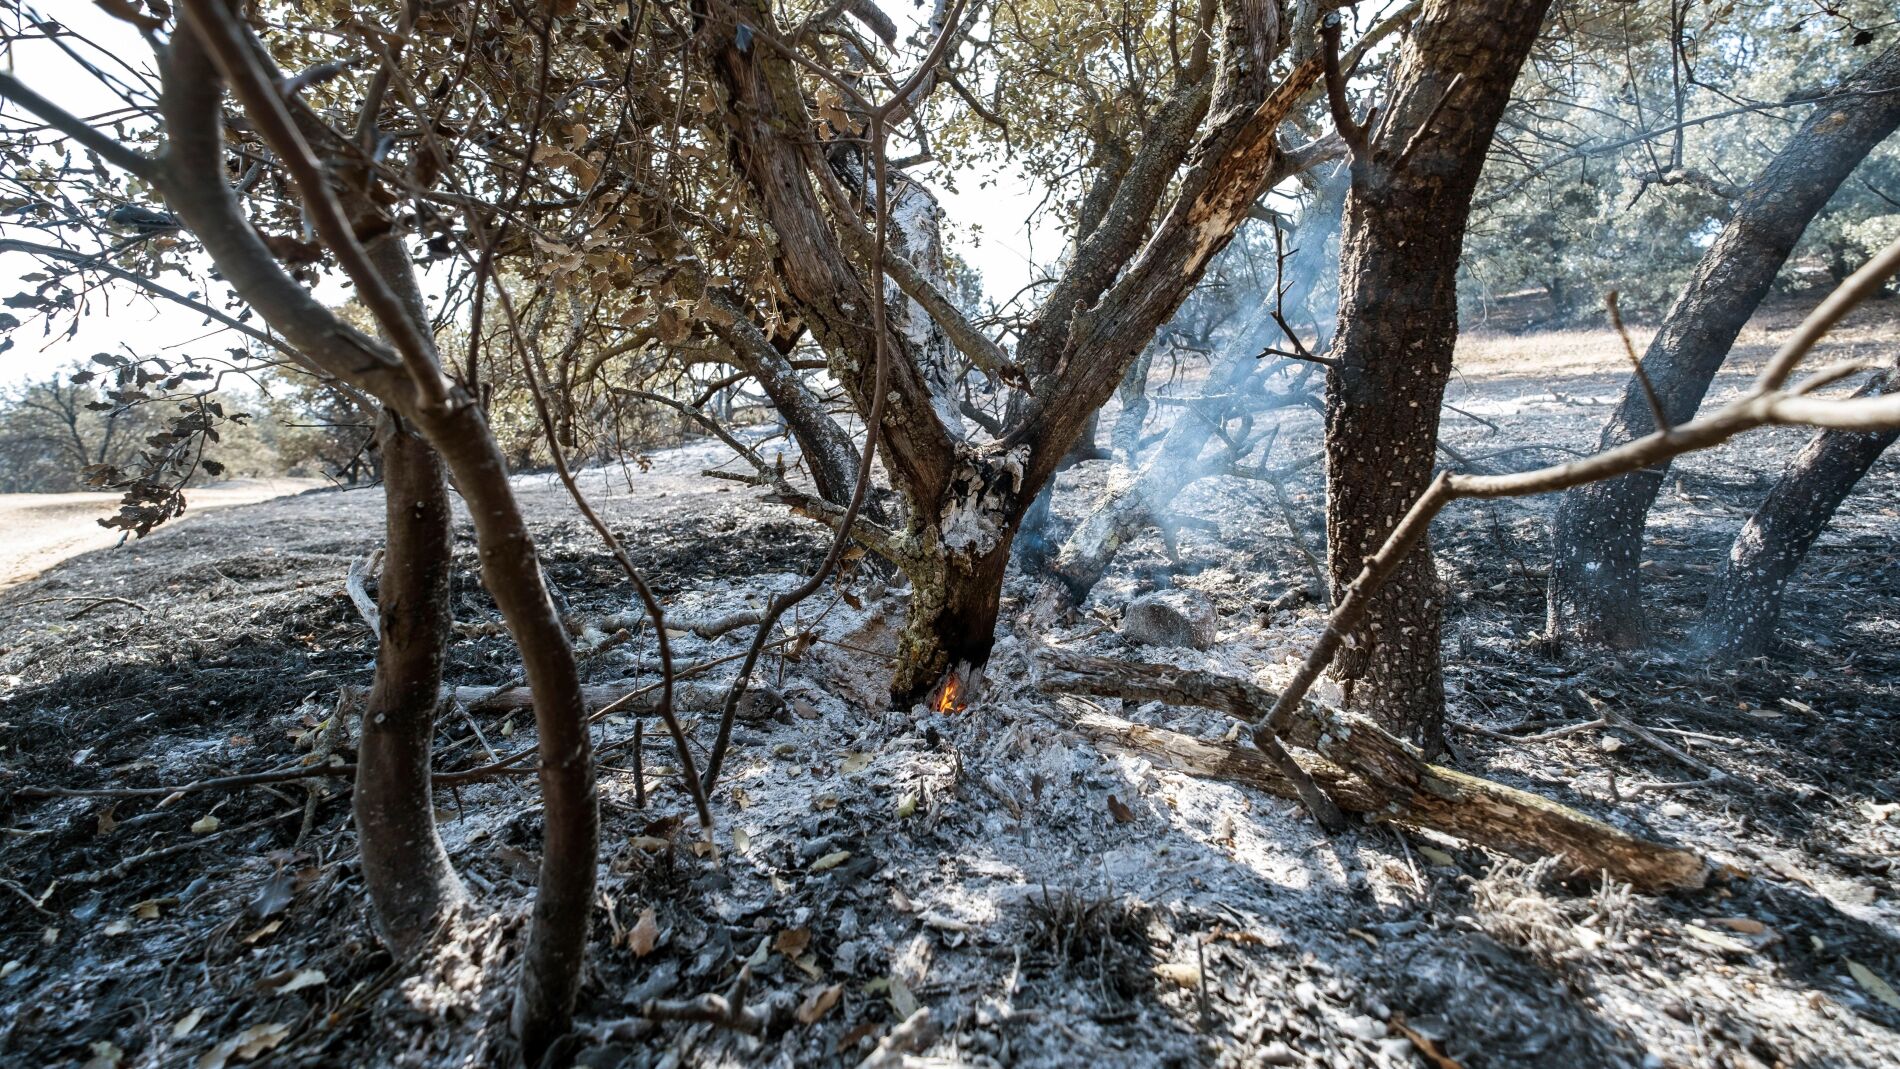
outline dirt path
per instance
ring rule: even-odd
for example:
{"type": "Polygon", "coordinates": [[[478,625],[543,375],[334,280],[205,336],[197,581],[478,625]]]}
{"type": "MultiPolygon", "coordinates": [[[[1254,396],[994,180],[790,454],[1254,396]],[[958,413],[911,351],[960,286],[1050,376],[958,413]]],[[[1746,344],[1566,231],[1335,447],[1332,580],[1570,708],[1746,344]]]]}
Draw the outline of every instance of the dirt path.
{"type": "MultiPolygon", "coordinates": [[[[115,500],[112,494],[82,492],[59,494],[0,494],[0,590],[33,578],[54,565],[85,552],[118,544],[124,533],[99,526],[95,520],[113,513],[115,500]]],[[[322,484],[319,480],[278,478],[233,480],[187,491],[190,511],[207,511],[299,493],[322,484]]]]}

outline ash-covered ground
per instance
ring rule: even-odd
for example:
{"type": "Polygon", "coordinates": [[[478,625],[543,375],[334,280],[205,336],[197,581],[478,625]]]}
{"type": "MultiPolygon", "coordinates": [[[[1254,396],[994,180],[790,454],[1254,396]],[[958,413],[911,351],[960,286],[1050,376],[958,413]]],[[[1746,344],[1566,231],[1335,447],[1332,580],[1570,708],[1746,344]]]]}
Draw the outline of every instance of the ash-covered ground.
{"type": "MultiPolygon", "coordinates": [[[[1900,923],[1893,866],[1900,846],[1898,477],[1883,460],[1820,542],[1790,592],[1781,650],[1740,667],[1710,667],[1680,644],[1727,542],[1803,435],[1776,431],[1679,463],[1652,519],[1648,597],[1656,644],[1640,656],[1556,650],[1541,640],[1548,499],[1458,506],[1439,521],[1435,539],[1453,607],[1446,642],[1457,765],[1705,853],[1722,868],[1707,890],[1655,898],[1556,874],[1438,836],[1370,824],[1330,838],[1286,800],[1103,753],[1064,727],[1085,702],[1038,692],[1020,635],[1002,636],[978,701],[958,715],[886,710],[882,688],[904,589],[863,562],[800,608],[759,674],[774,698],[752,704],[714,803],[716,850],[700,844],[664,732],[649,733],[636,791],[631,719],[600,723],[603,850],[589,976],[569,1057],[586,1066],[855,1066],[914,1008],[928,1007],[937,1033],[908,1063],[947,1066],[1891,1066],[1900,1062],[1900,923]],[[638,1018],[644,1000],[728,992],[744,969],[761,1034],[638,1018]],[[1562,730],[1595,717],[1593,701],[1613,707],[1724,776],[1694,789],[1631,791],[1630,784],[1703,779],[1671,755],[1619,730],[1562,730]]],[[[17,1065],[494,1065],[507,1055],[506,1013],[540,840],[532,779],[500,779],[440,792],[442,832],[475,900],[462,924],[421,960],[392,961],[370,927],[345,794],[334,782],[138,797],[17,798],[18,787],[169,787],[209,777],[280,768],[349,743],[324,731],[342,689],[368,684],[375,643],[343,592],[348,567],[380,543],[380,490],[320,492],[187,517],[130,546],[86,554],[0,596],[0,1060],[17,1065]]],[[[1080,612],[1037,637],[1094,652],[1199,666],[1273,685],[1317,633],[1323,608],[1300,598],[1323,540],[1320,475],[1310,468],[1293,482],[1290,514],[1256,484],[1214,477],[1187,491],[1176,557],[1152,534],[1129,546],[1080,612]],[[1132,645],[1116,627],[1129,598],[1165,585],[1202,593],[1218,612],[1219,639],[1208,652],[1132,645]]],[[[590,471],[584,483],[681,626],[747,608],[800,581],[824,556],[822,531],[701,470],[725,459],[717,445],[693,443],[634,467],[590,471]]],[[[1624,375],[1613,336],[1584,333],[1470,340],[1443,424],[1452,450],[1503,469],[1589,448],[1624,375]]],[[[551,577],[584,646],[638,614],[620,573],[554,481],[519,480],[551,577]]],[[[518,668],[461,530],[451,681],[495,686],[518,668]]],[[[520,709],[442,717],[437,766],[463,769],[532,743],[532,719],[520,709]]],[[[584,661],[590,682],[652,682],[655,645],[647,632],[584,661]]],[[[1214,712],[1088,700],[1128,719],[1212,738],[1233,726],[1214,712]]],[[[1115,474],[1100,460],[1062,475],[1056,512],[1071,523],[1115,474]]],[[[1782,314],[1748,332],[1716,397],[1737,390],[1791,319],[1782,314]]],[[[747,627],[710,641],[683,632],[673,645],[683,664],[741,651],[747,627]]],[[[1849,324],[1832,355],[1892,344],[1885,315],[1849,324]]],[[[1313,448],[1318,417],[1293,412],[1275,449],[1313,448]]],[[[1003,616],[1013,621],[1035,591],[1015,580],[1003,616]]],[[[729,665],[706,674],[696,693],[715,695],[729,665]]],[[[688,719],[703,744],[713,718],[688,719]]]]}

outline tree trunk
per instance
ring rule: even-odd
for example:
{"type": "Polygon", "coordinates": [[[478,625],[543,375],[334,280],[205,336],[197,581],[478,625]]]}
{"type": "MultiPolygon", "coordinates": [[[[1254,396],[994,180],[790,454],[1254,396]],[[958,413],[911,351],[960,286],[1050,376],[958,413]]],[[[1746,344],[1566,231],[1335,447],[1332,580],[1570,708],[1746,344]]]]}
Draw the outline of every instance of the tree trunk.
{"type": "MultiPolygon", "coordinates": [[[[760,0],[709,8],[701,28],[711,73],[723,92],[722,131],[728,157],[776,235],[774,267],[860,416],[881,409],[878,455],[907,508],[906,531],[871,536],[897,553],[916,590],[892,696],[903,703],[928,694],[944,668],[987,658],[1011,541],[1025,513],[1154,332],[1172,316],[1264,191],[1291,172],[1275,135],[1320,73],[1317,59],[1299,63],[1276,84],[1273,60],[1284,48],[1278,5],[1246,0],[1221,3],[1218,70],[1183,78],[1145,127],[1138,154],[1117,183],[1097,226],[1078,243],[1068,271],[1043,294],[1043,312],[1024,328],[1013,356],[1022,399],[997,441],[978,445],[961,438],[961,416],[940,366],[953,358],[944,339],[958,339],[975,360],[990,343],[922,278],[923,268],[883,262],[891,281],[945,322],[925,326],[904,302],[886,320],[883,338],[869,330],[872,285],[848,253],[871,243],[855,236],[858,220],[834,226],[841,199],[818,194],[839,181],[828,146],[809,137],[819,124],[806,105],[801,71],[779,51],[751,46],[753,25],[776,25],[770,5],[760,0]],[[887,382],[876,388],[881,353],[887,382]]],[[[896,188],[893,222],[926,237],[936,214],[927,199],[896,188]]],[[[930,246],[906,236],[902,248],[929,261],[930,246]]]]}
{"type": "MultiPolygon", "coordinates": [[[[1537,35],[1549,0],[1452,3],[1428,2],[1403,50],[1397,81],[1378,136],[1356,155],[1342,238],[1340,307],[1327,382],[1326,427],[1329,568],[1336,602],[1433,476],[1439,414],[1457,335],[1456,277],[1473,189],[1520,66],[1537,35]]],[[[1441,745],[1444,702],[1440,657],[1441,597],[1428,542],[1420,544],[1382,589],[1334,669],[1359,707],[1393,732],[1412,736],[1430,751],[1441,745]]]]}
{"type": "MultiPolygon", "coordinates": [[[[242,299],[293,345],[340,379],[380,398],[417,426],[452,472],[476,529],[485,582],[520,650],[535,704],[544,816],[544,851],[512,1019],[526,1062],[535,1065],[570,1024],[581,977],[594,890],[598,828],[592,753],[573,652],[544,582],[534,545],[508,477],[503,455],[478,405],[460,389],[446,388],[443,404],[429,402],[422,383],[444,389],[434,352],[405,352],[409,361],[347,327],[276,263],[224,180],[223,71],[212,62],[201,33],[220,38],[224,63],[255,52],[224,24],[207,1],[185,7],[193,32],[175,33],[166,52],[160,105],[170,138],[159,182],[168,204],[194,234],[242,299]]],[[[243,71],[246,109],[262,109],[264,73],[243,71]]],[[[309,151],[279,133],[274,146],[282,154],[309,151]]],[[[324,215],[306,196],[305,210],[324,215]]],[[[404,324],[378,319],[384,330],[404,324]]],[[[426,332],[416,345],[428,349],[426,332]]]]}
{"type": "Polygon", "coordinates": [[[463,889],[437,833],[431,789],[431,746],[446,644],[452,621],[449,597],[452,518],[440,457],[393,413],[384,411],[378,435],[384,461],[387,541],[378,593],[380,628],[376,676],[362,721],[353,804],[366,887],[374,905],[378,927],[393,953],[400,957],[428,939],[441,919],[463,900],[463,889]]]}
{"type": "MultiPolygon", "coordinates": [[[[1737,535],[1693,636],[1698,647],[1719,656],[1736,660],[1768,653],[1779,621],[1786,584],[1838,507],[1884,451],[1900,436],[1900,431],[1858,432],[1828,430],[1817,433],[1787,466],[1771,491],[1737,535]]],[[[1869,396],[1890,392],[1885,372],[1880,378],[1855,394],[1869,396]]]]}
{"type": "Polygon", "coordinates": [[[898,668],[891,687],[893,707],[904,708],[929,698],[948,672],[980,668],[988,661],[1014,534],[1026,510],[1023,481],[1027,449],[1000,454],[958,447],[962,458],[953,473],[945,504],[935,517],[916,517],[923,527],[912,536],[921,548],[905,568],[913,587],[897,658],[898,668]]]}
{"type": "MultiPolygon", "coordinates": [[[[1739,332],[1767,293],[1805,228],[1862,159],[1900,124],[1900,46],[1889,47],[1825,99],[1749,189],[1669,312],[1641,363],[1672,425],[1691,420],[1739,332]]],[[[1552,533],[1555,555],[1548,587],[1548,627],[1553,636],[1626,648],[1642,641],[1640,562],[1646,517],[1667,472],[1666,465],[1570,490],[1560,504],[1552,533]]],[[[1657,430],[1640,382],[1632,376],[1620,405],[1601,433],[1601,447],[1607,449],[1657,430]]]]}

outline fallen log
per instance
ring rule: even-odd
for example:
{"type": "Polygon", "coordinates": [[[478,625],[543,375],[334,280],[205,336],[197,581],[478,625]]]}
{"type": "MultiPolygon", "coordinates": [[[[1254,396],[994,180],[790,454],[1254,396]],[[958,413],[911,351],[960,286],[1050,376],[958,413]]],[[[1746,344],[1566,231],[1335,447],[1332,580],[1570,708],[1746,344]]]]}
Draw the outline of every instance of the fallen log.
{"type": "MultiPolygon", "coordinates": [[[[1438,831],[1517,857],[1559,856],[1577,873],[1604,872],[1645,892],[1701,888],[1710,870],[1707,861],[1690,849],[1640,838],[1542,796],[1426,762],[1415,749],[1362,716],[1311,707],[1295,724],[1286,741],[1320,754],[1301,766],[1343,809],[1381,821],[1438,831]]],[[[1143,664],[1079,655],[1046,647],[1037,651],[1040,689],[1056,693],[1081,693],[1213,708],[1252,723],[1272,706],[1275,694],[1247,681],[1166,665],[1143,664]]],[[[1294,783],[1260,751],[1230,743],[1205,741],[1179,732],[1136,724],[1093,710],[1069,717],[1072,727],[1110,751],[1146,758],[1181,772],[1242,783],[1285,798],[1299,798],[1294,783]]]]}

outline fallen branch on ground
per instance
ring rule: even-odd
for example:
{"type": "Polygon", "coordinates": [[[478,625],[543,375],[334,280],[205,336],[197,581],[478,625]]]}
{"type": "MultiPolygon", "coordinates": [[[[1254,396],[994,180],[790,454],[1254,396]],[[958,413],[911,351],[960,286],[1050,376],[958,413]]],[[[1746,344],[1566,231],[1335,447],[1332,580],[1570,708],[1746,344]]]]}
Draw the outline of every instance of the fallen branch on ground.
{"type": "MultiPolygon", "coordinates": [[[[1710,867],[1698,853],[1681,847],[1645,840],[1537,795],[1426,762],[1415,749],[1361,716],[1317,710],[1292,724],[1286,741],[1314,750],[1327,760],[1309,762],[1304,770],[1344,811],[1368,814],[1374,819],[1439,831],[1515,856],[1560,856],[1581,873],[1603,871],[1644,891],[1700,888],[1710,867]]],[[[1277,696],[1247,681],[1165,665],[1129,663],[1046,648],[1038,651],[1039,687],[1046,691],[1151,700],[1216,709],[1245,722],[1257,720],[1277,696]]],[[[1300,798],[1293,781],[1265,753],[1240,745],[1202,740],[1170,730],[1147,727],[1092,711],[1071,717],[1072,727],[1112,750],[1137,755],[1189,773],[1241,782],[1283,797],[1300,798]]]]}
{"type": "Polygon", "coordinates": [[[1894,241],[1842,283],[1810,313],[1775,352],[1748,391],[1712,413],[1577,460],[1523,472],[1497,475],[1465,475],[1443,470],[1400,519],[1336,603],[1319,638],[1265,715],[1253,719],[1253,740],[1267,753],[1290,731],[1311,690],[1351,634],[1364,622],[1376,594],[1424,539],[1434,518],[1453,501],[1527,496],[1564,490],[1637,471],[1688,453],[1717,446],[1742,433],[1762,427],[1799,425],[1856,430],[1900,428],[1900,393],[1841,400],[1816,398],[1815,392],[1868,368],[1863,362],[1850,361],[1824,366],[1796,384],[1788,381],[1818,341],[1855,308],[1900,271],[1900,240],[1894,241]]]}

